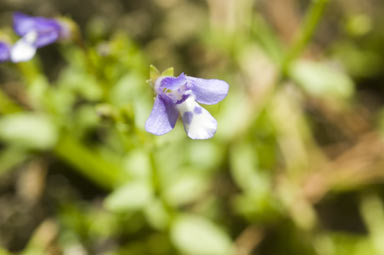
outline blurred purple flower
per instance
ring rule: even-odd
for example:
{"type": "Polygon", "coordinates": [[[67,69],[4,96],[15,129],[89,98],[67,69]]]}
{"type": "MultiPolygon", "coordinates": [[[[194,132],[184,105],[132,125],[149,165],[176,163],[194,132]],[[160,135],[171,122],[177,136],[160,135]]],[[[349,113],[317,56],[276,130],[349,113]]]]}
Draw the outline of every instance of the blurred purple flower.
{"type": "Polygon", "coordinates": [[[217,127],[217,122],[208,111],[201,107],[198,103],[210,105],[215,104],[224,99],[228,92],[229,86],[225,81],[214,79],[203,79],[187,76],[182,73],[179,77],[172,77],[168,76],[157,79],[154,86],[154,90],[157,96],[151,113],[145,124],[145,128],[147,132],[157,135],[162,135],[171,131],[174,127],[179,116],[181,115],[186,133],[192,139],[209,139],[215,135],[217,127]]]}
{"type": "Polygon", "coordinates": [[[30,16],[17,12],[13,15],[14,25],[14,29],[17,34],[23,38],[19,39],[11,49],[11,56],[10,54],[11,61],[16,62],[28,61],[35,55],[37,48],[43,47],[56,41],[68,35],[67,27],[57,20],[41,17],[34,17],[30,16]]]}
{"type": "Polygon", "coordinates": [[[5,42],[0,41],[0,63],[3,62],[8,61],[10,57],[10,46],[5,42]]]}

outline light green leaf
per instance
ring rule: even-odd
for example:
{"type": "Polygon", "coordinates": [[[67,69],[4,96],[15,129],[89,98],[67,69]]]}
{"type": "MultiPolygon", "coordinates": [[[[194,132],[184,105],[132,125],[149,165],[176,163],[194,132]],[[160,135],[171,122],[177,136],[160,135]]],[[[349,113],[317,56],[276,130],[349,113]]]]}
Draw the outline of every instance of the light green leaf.
{"type": "Polygon", "coordinates": [[[325,236],[321,236],[316,240],[315,245],[318,254],[328,254],[341,255],[348,254],[352,255],[373,254],[380,254],[375,251],[371,239],[364,235],[356,234],[345,232],[332,232],[325,236]]]}
{"type": "Polygon", "coordinates": [[[141,88],[142,90],[142,77],[132,73],[128,73],[119,79],[112,89],[110,93],[111,94],[110,98],[113,103],[119,106],[121,106],[125,105],[135,99],[139,95],[140,91],[141,88]]]}
{"type": "Polygon", "coordinates": [[[233,254],[232,245],[231,240],[227,234],[213,223],[207,219],[198,216],[190,215],[184,215],[177,219],[172,226],[171,231],[171,237],[173,242],[185,255],[224,255],[233,254]]]}
{"type": "Polygon", "coordinates": [[[159,230],[165,230],[168,225],[170,221],[170,216],[168,212],[161,200],[157,199],[158,200],[154,200],[150,203],[148,205],[144,210],[145,215],[148,222],[153,227],[159,230]]]}
{"type": "Polygon", "coordinates": [[[141,180],[146,181],[147,179],[148,181],[151,176],[151,170],[150,159],[147,153],[143,150],[139,149],[134,149],[136,150],[132,150],[124,157],[123,162],[123,166],[128,175],[132,177],[136,180],[141,180]]]}
{"type": "Polygon", "coordinates": [[[150,78],[153,82],[154,81],[160,76],[160,72],[154,65],[150,65],[150,78]]]}
{"type": "Polygon", "coordinates": [[[216,165],[218,165],[223,155],[222,147],[215,144],[209,141],[202,141],[198,143],[191,143],[187,151],[190,163],[195,166],[204,172],[210,169],[214,170],[216,165]]]}
{"type": "Polygon", "coordinates": [[[349,76],[337,68],[325,62],[299,61],[294,64],[290,74],[297,83],[304,89],[309,93],[318,96],[327,96],[344,98],[348,98],[353,94],[354,90],[354,86],[353,82],[349,76]]]}
{"type": "Polygon", "coordinates": [[[133,182],[119,188],[113,192],[108,196],[104,202],[106,208],[112,211],[118,212],[122,212],[132,210],[137,210],[141,209],[149,204],[152,200],[152,192],[151,188],[149,184],[145,182],[141,182],[137,181],[138,182],[133,182]]]}
{"type": "Polygon", "coordinates": [[[240,187],[244,190],[258,194],[267,191],[269,187],[268,176],[263,173],[258,166],[258,155],[253,149],[251,143],[239,143],[232,147],[230,160],[231,166],[231,172],[236,183],[240,187]]]}
{"type": "Polygon", "coordinates": [[[207,189],[207,182],[203,175],[196,174],[192,172],[187,172],[178,176],[166,187],[165,194],[167,201],[173,205],[182,205],[193,201],[202,196],[207,189]]]}
{"type": "Polygon", "coordinates": [[[171,67],[169,68],[168,68],[162,72],[161,76],[174,76],[174,69],[175,68],[171,67]]]}
{"type": "Polygon", "coordinates": [[[103,96],[103,91],[100,83],[95,77],[90,74],[74,68],[73,67],[69,67],[61,72],[59,82],[61,86],[71,90],[74,92],[79,94],[87,99],[92,100],[98,100],[103,96]]]}
{"type": "Polygon", "coordinates": [[[23,113],[19,114],[7,115],[0,120],[0,139],[7,142],[19,145],[25,147],[35,149],[47,149],[53,146],[56,142],[58,137],[57,130],[55,126],[47,116],[31,113],[23,113]]]}

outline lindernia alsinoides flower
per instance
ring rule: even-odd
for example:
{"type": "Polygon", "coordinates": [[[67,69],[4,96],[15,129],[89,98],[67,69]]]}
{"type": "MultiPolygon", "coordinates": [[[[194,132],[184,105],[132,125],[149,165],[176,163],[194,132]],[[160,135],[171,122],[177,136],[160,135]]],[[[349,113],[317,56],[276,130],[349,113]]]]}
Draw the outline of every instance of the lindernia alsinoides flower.
{"type": "Polygon", "coordinates": [[[17,34],[23,38],[19,39],[13,46],[10,51],[10,60],[13,62],[21,62],[30,60],[35,54],[37,49],[38,48],[45,46],[68,36],[68,29],[66,25],[55,19],[46,18],[42,17],[34,17],[30,16],[17,12],[13,16],[14,25],[14,29],[17,34]]]}
{"type": "Polygon", "coordinates": [[[3,62],[8,61],[10,58],[10,50],[11,48],[9,44],[3,41],[0,41],[0,63],[3,62]]]}
{"type": "Polygon", "coordinates": [[[183,73],[177,77],[167,76],[158,78],[154,84],[154,89],[156,97],[152,111],[146,122],[145,127],[146,131],[155,135],[162,135],[172,131],[180,114],[183,121],[185,131],[190,139],[209,139],[215,135],[217,127],[217,122],[208,111],[201,107],[198,103],[210,105],[218,103],[225,98],[228,92],[229,86],[225,81],[214,79],[204,79],[187,76],[183,73]]]}

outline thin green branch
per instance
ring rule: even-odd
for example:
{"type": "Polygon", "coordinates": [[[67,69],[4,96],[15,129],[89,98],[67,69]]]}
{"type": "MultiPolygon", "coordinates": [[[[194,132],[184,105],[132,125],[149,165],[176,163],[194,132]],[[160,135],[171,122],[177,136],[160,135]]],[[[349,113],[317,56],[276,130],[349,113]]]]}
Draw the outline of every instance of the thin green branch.
{"type": "Polygon", "coordinates": [[[149,152],[151,166],[152,182],[152,187],[154,188],[154,192],[160,201],[163,207],[166,211],[168,213],[169,219],[168,225],[167,227],[169,230],[172,221],[174,220],[175,216],[175,211],[173,207],[169,204],[164,196],[164,193],[162,185],[161,180],[160,174],[157,165],[155,157],[155,151],[154,153],[155,148],[151,148],[153,149],[149,152]]]}
{"type": "Polygon", "coordinates": [[[107,161],[97,153],[88,148],[76,139],[67,134],[62,136],[60,140],[54,149],[56,155],[75,167],[76,170],[83,175],[91,180],[98,185],[107,189],[112,189],[114,188],[126,180],[120,165],[116,162],[107,161]]]}
{"type": "Polygon", "coordinates": [[[324,13],[327,4],[330,0],[312,0],[312,3],[308,12],[307,13],[302,26],[296,39],[294,43],[286,55],[282,62],[281,69],[281,78],[287,76],[290,67],[292,62],[300,55],[312,38],[315,31],[324,13]]]}

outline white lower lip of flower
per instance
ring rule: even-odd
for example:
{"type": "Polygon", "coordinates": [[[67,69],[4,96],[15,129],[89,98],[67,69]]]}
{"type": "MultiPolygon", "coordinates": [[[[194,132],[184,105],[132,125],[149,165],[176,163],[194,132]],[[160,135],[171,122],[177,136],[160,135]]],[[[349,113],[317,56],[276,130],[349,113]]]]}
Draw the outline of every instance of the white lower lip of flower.
{"type": "Polygon", "coordinates": [[[188,97],[183,103],[175,105],[177,109],[181,115],[185,113],[186,112],[193,112],[193,111],[196,106],[200,107],[196,102],[194,96],[192,95],[188,97]]]}
{"type": "Polygon", "coordinates": [[[217,123],[215,119],[210,115],[210,113],[203,108],[196,102],[194,97],[192,95],[187,99],[183,103],[176,105],[176,107],[183,119],[184,128],[188,136],[193,139],[206,139],[210,138],[215,134],[217,127],[217,123]],[[189,121],[184,118],[188,117],[185,115],[186,113],[190,115],[189,121]],[[197,108],[200,112],[198,113],[194,110],[197,108]]]}
{"type": "Polygon", "coordinates": [[[25,39],[23,38],[18,41],[15,44],[11,49],[11,58],[12,62],[18,62],[27,61],[31,59],[35,54],[36,53],[36,49],[33,45],[33,44],[29,42],[29,39],[25,39]]]}

